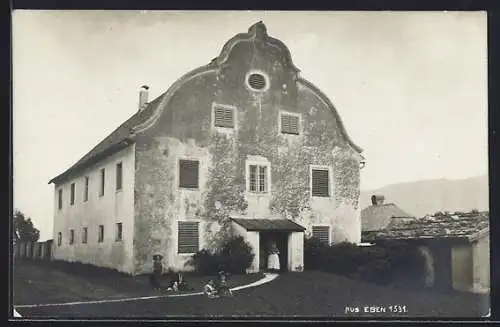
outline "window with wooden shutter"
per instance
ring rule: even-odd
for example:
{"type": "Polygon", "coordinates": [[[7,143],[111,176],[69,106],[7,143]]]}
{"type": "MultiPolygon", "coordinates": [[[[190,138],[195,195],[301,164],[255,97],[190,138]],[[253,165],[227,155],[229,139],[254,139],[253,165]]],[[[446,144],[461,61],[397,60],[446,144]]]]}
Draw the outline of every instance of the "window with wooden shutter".
{"type": "Polygon", "coordinates": [[[89,177],[87,176],[85,177],[84,194],[84,202],[87,202],[88,201],[89,185],[89,177]]]}
{"type": "Polygon", "coordinates": [[[121,162],[117,164],[116,165],[116,190],[121,190],[122,188],[122,171],[123,171],[122,167],[122,163],[121,162]]]}
{"type": "Polygon", "coordinates": [[[312,169],[312,196],[319,197],[328,197],[329,195],[329,171],[326,169],[312,169]]]}
{"type": "Polygon", "coordinates": [[[185,254],[196,253],[199,249],[199,222],[178,222],[178,254],[185,254]]]}
{"type": "Polygon", "coordinates": [[[74,244],[74,230],[72,229],[70,230],[69,243],[70,245],[74,244]]]}
{"type": "Polygon", "coordinates": [[[75,199],[75,183],[72,183],[70,187],[70,205],[74,205],[75,199]]]}
{"type": "Polygon", "coordinates": [[[57,243],[58,246],[61,246],[62,242],[62,233],[60,232],[58,232],[57,243]]]}
{"type": "Polygon", "coordinates": [[[100,171],[100,196],[103,196],[105,192],[105,170],[103,167],[100,171]]]}
{"type": "Polygon", "coordinates": [[[104,241],[104,227],[103,225],[99,225],[98,230],[98,242],[100,243],[104,241]]]}
{"type": "Polygon", "coordinates": [[[199,180],[199,161],[191,160],[179,160],[179,187],[182,188],[198,189],[199,185],[198,178],[199,180]]]}
{"type": "Polygon", "coordinates": [[[61,189],[59,189],[58,194],[58,209],[60,210],[62,209],[63,195],[63,190],[61,189]]]}
{"type": "Polygon", "coordinates": [[[299,133],[299,124],[300,120],[299,116],[290,114],[286,114],[285,113],[281,114],[281,133],[285,134],[289,134],[298,135],[299,133]]]}
{"type": "Polygon", "coordinates": [[[82,231],[82,244],[86,244],[87,243],[88,233],[88,228],[86,227],[84,227],[82,231]]]}
{"type": "Polygon", "coordinates": [[[121,241],[123,238],[123,228],[122,223],[116,223],[116,231],[115,240],[117,241],[121,241]]]}
{"type": "Polygon", "coordinates": [[[215,105],[214,108],[214,126],[219,127],[230,128],[234,128],[235,124],[235,112],[234,108],[219,105],[215,105]]]}
{"type": "Polygon", "coordinates": [[[317,239],[321,242],[325,244],[329,244],[330,243],[329,238],[329,226],[313,226],[312,229],[312,237],[317,239]]]}

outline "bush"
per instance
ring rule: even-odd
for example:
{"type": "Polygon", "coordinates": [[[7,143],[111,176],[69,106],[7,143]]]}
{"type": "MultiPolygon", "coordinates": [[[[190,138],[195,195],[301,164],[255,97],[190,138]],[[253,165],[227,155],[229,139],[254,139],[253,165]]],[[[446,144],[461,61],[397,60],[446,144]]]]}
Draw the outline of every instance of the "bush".
{"type": "Polygon", "coordinates": [[[423,258],[418,251],[416,247],[405,242],[391,241],[382,242],[370,247],[360,247],[354,244],[348,243],[342,243],[329,246],[321,244],[318,240],[310,239],[306,239],[304,247],[304,260],[306,269],[319,270],[338,274],[370,282],[381,284],[387,284],[402,280],[414,282],[420,282],[423,275],[424,263],[423,258]]]}
{"type": "Polygon", "coordinates": [[[200,250],[189,259],[188,264],[193,266],[195,271],[198,273],[206,275],[215,275],[222,268],[227,272],[234,274],[244,274],[251,264],[254,258],[254,254],[250,245],[241,237],[236,237],[230,239],[223,244],[221,251],[213,253],[205,249],[200,250]]]}
{"type": "Polygon", "coordinates": [[[223,263],[227,271],[234,274],[244,274],[251,265],[255,256],[250,245],[241,237],[236,237],[229,240],[223,245],[221,253],[223,259],[223,263]]]}

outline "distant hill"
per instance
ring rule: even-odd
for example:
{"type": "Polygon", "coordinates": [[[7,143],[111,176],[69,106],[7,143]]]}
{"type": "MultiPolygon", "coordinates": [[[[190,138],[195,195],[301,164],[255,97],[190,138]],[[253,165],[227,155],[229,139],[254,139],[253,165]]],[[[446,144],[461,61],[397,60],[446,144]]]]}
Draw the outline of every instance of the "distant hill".
{"type": "Polygon", "coordinates": [[[489,210],[489,186],[488,175],[458,180],[438,179],[440,180],[427,180],[389,185],[376,190],[371,190],[361,191],[360,205],[362,209],[371,204],[371,197],[373,194],[384,195],[386,204],[392,202],[398,205],[402,209],[412,215],[419,217],[439,211],[469,211],[472,209],[485,210],[489,210]]]}

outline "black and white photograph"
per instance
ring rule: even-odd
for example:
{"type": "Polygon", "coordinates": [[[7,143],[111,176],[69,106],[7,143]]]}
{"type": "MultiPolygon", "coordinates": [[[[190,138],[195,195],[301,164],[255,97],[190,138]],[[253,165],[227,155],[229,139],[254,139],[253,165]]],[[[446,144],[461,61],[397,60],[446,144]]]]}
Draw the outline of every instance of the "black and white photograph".
{"type": "Polygon", "coordinates": [[[13,317],[17,319],[151,319],[162,320],[242,318],[248,319],[427,318],[481,318],[490,315],[490,219],[488,153],[488,66],[487,15],[485,11],[269,11],[17,10],[12,12],[12,131],[13,153],[12,271],[13,317]]]}

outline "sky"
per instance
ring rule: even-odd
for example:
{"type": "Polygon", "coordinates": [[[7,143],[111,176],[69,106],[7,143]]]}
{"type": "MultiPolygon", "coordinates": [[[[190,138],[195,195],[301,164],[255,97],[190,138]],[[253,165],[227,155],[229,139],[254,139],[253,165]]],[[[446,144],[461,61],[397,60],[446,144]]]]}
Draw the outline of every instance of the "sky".
{"type": "Polygon", "coordinates": [[[251,25],[262,20],[267,26],[268,34],[283,41],[290,49],[293,62],[301,71],[301,75],[319,87],[334,103],[351,138],[363,148],[367,163],[361,174],[361,189],[368,190],[396,183],[438,178],[457,179],[488,174],[487,129],[487,23],[485,12],[260,12],[256,11],[192,12],[109,11],[32,11],[18,10],[13,12],[13,206],[30,216],[41,233],[41,240],[52,238],[53,186],[48,181],[68,168],[137,111],[139,86],[150,85],[150,101],[160,95],[184,73],[208,63],[219,54],[225,42],[238,33],[246,32],[251,25]]]}

